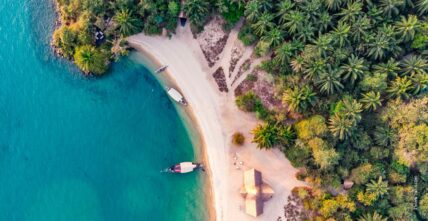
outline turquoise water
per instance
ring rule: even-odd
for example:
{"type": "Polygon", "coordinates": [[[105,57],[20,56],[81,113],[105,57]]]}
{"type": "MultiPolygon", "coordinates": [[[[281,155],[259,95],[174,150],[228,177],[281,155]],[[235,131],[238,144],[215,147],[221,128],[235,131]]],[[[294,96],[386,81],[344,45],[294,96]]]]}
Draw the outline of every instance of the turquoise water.
{"type": "Polygon", "coordinates": [[[194,173],[181,176],[161,173],[160,170],[176,162],[197,159],[185,128],[175,108],[158,82],[138,60],[137,55],[133,54],[113,66],[111,73],[101,79],[88,79],[81,76],[74,66],[53,56],[49,49],[49,38],[54,20],[54,14],[50,0],[0,0],[0,220],[50,221],[147,220],[165,221],[174,220],[203,220],[207,217],[203,191],[205,174],[194,173]]]}

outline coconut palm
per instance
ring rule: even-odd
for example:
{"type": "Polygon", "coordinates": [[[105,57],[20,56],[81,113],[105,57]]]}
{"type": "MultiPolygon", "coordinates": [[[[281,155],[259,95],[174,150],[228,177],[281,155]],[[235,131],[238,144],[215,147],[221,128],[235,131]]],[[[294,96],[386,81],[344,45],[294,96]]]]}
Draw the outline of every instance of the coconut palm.
{"type": "Polygon", "coordinates": [[[384,58],[389,49],[389,41],[390,39],[386,36],[382,34],[379,34],[375,37],[371,37],[368,44],[367,45],[368,50],[366,54],[376,60],[378,60],[384,58]]]}
{"type": "Polygon", "coordinates": [[[362,105],[361,103],[354,99],[343,99],[342,102],[342,107],[338,113],[337,114],[339,115],[347,118],[350,119],[355,122],[359,122],[361,119],[362,105]]]}
{"type": "Polygon", "coordinates": [[[373,68],[375,73],[385,73],[389,75],[387,76],[396,77],[397,75],[397,73],[400,69],[399,64],[400,63],[394,60],[396,59],[390,58],[386,63],[382,63],[374,65],[373,68]]]}
{"type": "Polygon", "coordinates": [[[359,218],[358,221],[387,221],[388,219],[383,217],[383,216],[379,214],[376,212],[372,213],[367,213],[359,218]]]}
{"type": "Polygon", "coordinates": [[[405,57],[400,63],[402,74],[411,76],[417,74],[426,74],[426,70],[428,69],[428,64],[427,60],[426,60],[420,56],[416,55],[412,55],[405,57]]]}
{"type": "Polygon", "coordinates": [[[282,25],[289,33],[293,34],[295,33],[306,23],[304,14],[300,11],[289,11],[289,13],[284,17],[282,25]]]}
{"type": "Polygon", "coordinates": [[[313,42],[315,47],[320,55],[326,56],[327,52],[332,48],[331,42],[333,41],[333,37],[332,36],[328,34],[323,34],[325,35],[321,35],[313,42]]]}
{"type": "Polygon", "coordinates": [[[303,71],[305,74],[305,78],[307,78],[313,80],[318,80],[320,75],[325,72],[327,67],[326,62],[324,59],[320,58],[314,61],[311,61],[307,64],[304,63],[303,70],[303,71]]]}
{"type": "Polygon", "coordinates": [[[300,28],[300,29],[295,35],[296,37],[294,38],[302,42],[313,41],[313,37],[314,39],[316,29],[315,28],[311,22],[309,22],[300,28]]]}
{"type": "Polygon", "coordinates": [[[411,77],[411,78],[413,85],[413,94],[417,95],[428,88],[428,75],[426,74],[417,74],[411,77]]]}
{"type": "Polygon", "coordinates": [[[330,67],[327,68],[329,69],[325,72],[321,73],[319,80],[316,81],[316,83],[320,89],[320,91],[329,95],[331,95],[337,92],[339,92],[343,90],[344,86],[342,85],[339,71],[337,69],[333,69],[330,67]]]}
{"type": "Polygon", "coordinates": [[[260,12],[261,6],[259,1],[257,0],[252,0],[248,2],[245,8],[245,10],[244,15],[245,15],[247,20],[251,22],[254,22],[259,17],[261,13],[260,12]]]}
{"type": "Polygon", "coordinates": [[[358,17],[361,14],[363,5],[361,2],[357,1],[348,1],[346,8],[342,8],[342,10],[337,15],[341,16],[341,18],[340,20],[344,22],[355,22],[355,21],[358,17]]]}
{"type": "Polygon", "coordinates": [[[428,12],[428,0],[419,0],[417,3],[417,9],[420,15],[423,15],[428,12]]]}
{"type": "Polygon", "coordinates": [[[288,65],[292,56],[294,55],[295,49],[291,42],[285,42],[275,50],[275,55],[273,59],[275,63],[282,65],[288,65]]]}
{"type": "Polygon", "coordinates": [[[279,29],[276,27],[274,27],[265,35],[261,37],[261,40],[268,43],[268,45],[272,48],[274,48],[281,44],[284,39],[284,36],[280,29],[279,29]]]}
{"type": "Polygon", "coordinates": [[[345,46],[345,44],[349,43],[348,39],[349,33],[350,35],[351,26],[341,21],[340,21],[337,26],[333,31],[332,34],[335,42],[341,47],[345,46]]]}
{"type": "Polygon", "coordinates": [[[354,84],[356,80],[361,79],[363,76],[368,70],[365,60],[354,55],[351,55],[351,56],[348,60],[347,64],[342,65],[341,70],[342,71],[344,80],[349,80],[352,86],[354,84]]]}
{"type": "Polygon", "coordinates": [[[86,45],[76,48],[76,50],[74,56],[74,60],[76,64],[83,72],[87,74],[91,73],[98,74],[103,74],[107,69],[107,60],[106,58],[101,51],[90,45],[86,45]]]}
{"type": "Polygon", "coordinates": [[[351,35],[354,41],[359,41],[368,35],[368,30],[372,27],[371,20],[366,16],[360,16],[357,20],[356,22],[352,23],[351,31],[351,35]]]}
{"type": "Polygon", "coordinates": [[[331,10],[335,11],[336,10],[340,9],[341,5],[343,4],[344,0],[325,0],[325,4],[326,4],[328,9],[331,10]]]}
{"type": "Polygon", "coordinates": [[[298,72],[302,71],[303,65],[304,60],[302,56],[298,55],[300,56],[297,56],[293,59],[292,59],[290,63],[291,67],[294,72],[298,72]]]}
{"type": "Polygon", "coordinates": [[[396,77],[395,79],[390,86],[387,91],[390,95],[390,97],[401,98],[407,99],[410,97],[410,93],[413,89],[413,85],[411,80],[406,76],[402,77],[396,77]]]}
{"type": "Polygon", "coordinates": [[[395,139],[396,133],[393,129],[388,126],[378,126],[375,128],[374,135],[374,139],[376,144],[382,146],[387,147],[391,145],[393,143],[395,139]]]}
{"type": "Polygon", "coordinates": [[[407,42],[413,40],[416,31],[419,27],[418,19],[417,16],[413,15],[409,15],[408,19],[403,16],[401,17],[401,21],[397,22],[396,26],[398,31],[401,35],[402,39],[407,42]]]}
{"type": "Polygon", "coordinates": [[[346,117],[335,114],[334,116],[329,119],[329,126],[328,126],[330,130],[333,135],[341,140],[348,139],[351,135],[355,126],[355,121],[346,117]]]}
{"type": "Polygon", "coordinates": [[[256,22],[250,26],[254,29],[255,34],[262,36],[266,34],[270,30],[274,27],[273,18],[273,17],[271,14],[267,13],[263,13],[257,20],[256,18],[256,22]]]}
{"type": "Polygon", "coordinates": [[[379,92],[375,92],[371,91],[364,94],[362,94],[362,97],[360,101],[363,105],[364,109],[372,111],[376,111],[375,110],[382,105],[382,101],[381,96],[379,92]]]}
{"type": "Polygon", "coordinates": [[[282,100],[284,104],[288,105],[288,106],[291,111],[298,112],[302,112],[308,109],[309,107],[314,105],[316,101],[316,94],[309,86],[305,86],[301,88],[297,88],[297,87],[292,90],[291,89],[286,91],[283,96],[282,100]]]}
{"type": "Polygon", "coordinates": [[[278,11],[276,15],[280,18],[279,19],[280,24],[284,23],[286,17],[290,11],[294,6],[294,3],[290,0],[284,0],[280,2],[279,2],[277,6],[278,11]]]}
{"type": "Polygon", "coordinates": [[[383,181],[382,177],[380,176],[377,181],[373,180],[371,180],[371,182],[366,185],[367,189],[366,188],[367,192],[374,194],[377,197],[375,198],[381,197],[388,193],[388,183],[387,181],[383,181]]]}
{"type": "MultiPolygon", "coordinates": [[[[320,13],[316,22],[317,27],[319,27],[319,31],[323,32],[324,31],[325,31],[331,26],[332,22],[332,16],[326,11],[324,11],[320,13]]],[[[339,0],[335,0],[337,1],[339,0]]]]}
{"type": "Polygon", "coordinates": [[[139,19],[135,17],[133,13],[129,10],[127,9],[123,9],[119,11],[118,11],[114,17],[113,20],[117,23],[119,30],[120,33],[125,36],[128,36],[137,32],[140,28],[141,24],[139,23],[139,19]]]}
{"type": "Polygon", "coordinates": [[[184,10],[186,13],[190,21],[191,22],[196,25],[200,26],[201,24],[202,26],[205,21],[206,17],[209,12],[209,8],[210,6],[208,1],[202,0],[187,0],[184,5],[184,10]]]}
{"type": "Polygon", "coordinates": [[[380,0],[380,6],[383,13],[383,14],[388,16],[389,17],[393,16],[398,15],[400,11],[399,8],[403,6],[404,5],[404,1],[402,0],[380,0]]]}
{"type": "Polygon", "coordinates": [[[254,134],[253,143],[257,143],[257,147],[260,149],[269,149],[278,144],[279,140],[277,135],[278,133],[278,128],[274,125],[270,123],[268,123],[264,125],[259,124],[257,127],[252,130],[253,136],[254,134]]]}

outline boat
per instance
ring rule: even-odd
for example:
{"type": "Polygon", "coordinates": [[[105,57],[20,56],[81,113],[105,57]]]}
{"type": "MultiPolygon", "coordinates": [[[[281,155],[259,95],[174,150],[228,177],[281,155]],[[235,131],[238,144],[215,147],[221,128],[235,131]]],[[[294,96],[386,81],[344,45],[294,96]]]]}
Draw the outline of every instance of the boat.
{"type": "Polygon", "coordinates": [[[186,106],[187,105],[187,101],[184,98],[176,89],[172,88],[167,88],[167,92],[170,97],[177,102],[181,104],[186,106]]]}
{"type": "Polygon", "coordinates": [[[166,70],[168,67],[169,66],[165,65],[159,68],[155,71],[155,74],[158,74],[166,70]]]}
{"type": "Polygon", "coordinates": [[[203,165],[199,163],[187,162],[181,162],[181,163],[174,165],[168,168],[168,172],[175,173],[188,173],[193,171],[197,169],[202,169],[203,171],[203,165]]]}

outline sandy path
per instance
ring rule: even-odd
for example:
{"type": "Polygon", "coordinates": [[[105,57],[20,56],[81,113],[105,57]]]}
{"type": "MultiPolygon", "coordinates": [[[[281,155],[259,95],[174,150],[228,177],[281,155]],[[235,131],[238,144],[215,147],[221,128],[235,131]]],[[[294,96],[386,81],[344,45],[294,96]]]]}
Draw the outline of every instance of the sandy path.
{"type": "MultiPolygon", "coordinates": [[[[258,150],[255,145],[249,142],[251,139],[250,130],[255,127],[258,122],[252,114],[243,113],[236,108],[232,91],[227,94],[219,92],[213,78],[211,77],[212,69],[208,68],[208,65],[197,42],[190,33],[190,29],[186,25],[186,28],[179,27],[176,34],[171,39],[160,37],[152,37],[141,34],[129,37],[128,41],[133,45],[148,52],[160,62],[169,66],[168,71],[169,75],[178,85],[191,106],[203,140],[205,144],[211,171],[211,179],[214,196],[214,202],[217,220],[233,221],[254,220],[275,220],[283,214],[283,208],[291,189],[295,186],[304,184],[295,179],[294,175],[296,171],[280,151],[276,150],[264,151],[258,150]],[[276,193],[272,199],[264,205],[264,214],[255,219],[243,213],[243,201],[239,194],[239,190],[243,182],[242,169],[238,170],[233,165],[233,157],[236,153],[242,162],[244,162],[244,168],[256,168],[263,173],[264,180],[272,186],[276,193]],[[234,131],[241,131],[246,136],[247,142],[243,147],[231,147],[230,138],[234,131]]],[[[224,57],[220,65],[225,65],[230,59],[224,57]]],[[[224,50],[231,50],[231,43],[224,50]]]]}

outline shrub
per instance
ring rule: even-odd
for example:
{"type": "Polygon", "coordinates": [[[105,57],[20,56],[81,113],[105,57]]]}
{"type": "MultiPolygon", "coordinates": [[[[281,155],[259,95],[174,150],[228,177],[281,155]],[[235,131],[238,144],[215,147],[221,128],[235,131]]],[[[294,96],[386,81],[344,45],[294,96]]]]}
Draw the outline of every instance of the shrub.
{"type": "Polygon", "coordinates": [[[236,97],[236,104],[238,107],[240,109],[247,112],[252,112],[256,110],[257,105],[260,105],[260,100],[253,92],[249,92],[247,93],[236,97]]]}
{"type": "Polygon", "coordinates": [[[248,46],[254,44],[257,40],[257,36],[255,36],[252,32],[252,30],[250,26],[246,24],[241,29],[238,35],[238,38],[242,41],[244,45],[248,46]]]}
{"type": "Polygon", "coordinates": [[[245,140],[245,138],[243,134],[239,132],[235,132],[232,137],[232,142],[234,145],[241,146],[244,144],[245,140]]]}

